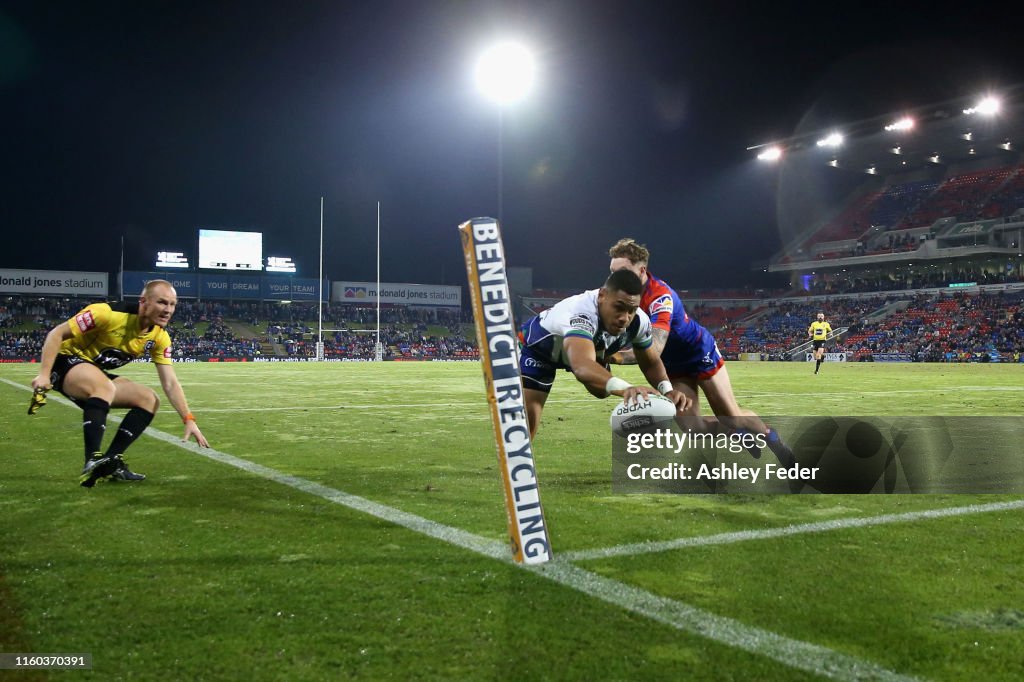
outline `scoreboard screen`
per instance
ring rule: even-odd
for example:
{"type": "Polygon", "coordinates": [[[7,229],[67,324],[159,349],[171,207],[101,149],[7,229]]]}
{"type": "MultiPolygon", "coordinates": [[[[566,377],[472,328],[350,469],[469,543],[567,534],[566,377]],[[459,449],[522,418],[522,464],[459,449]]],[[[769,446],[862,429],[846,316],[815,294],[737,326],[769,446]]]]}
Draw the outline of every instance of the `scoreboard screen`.
{"type": "Polygon", "coordinates": [[[262,233],[218,230],[199,229],[198,268],[205,269],[235,270],[244,271],[261,271],[263,266],[262,249],[262,233]]]}

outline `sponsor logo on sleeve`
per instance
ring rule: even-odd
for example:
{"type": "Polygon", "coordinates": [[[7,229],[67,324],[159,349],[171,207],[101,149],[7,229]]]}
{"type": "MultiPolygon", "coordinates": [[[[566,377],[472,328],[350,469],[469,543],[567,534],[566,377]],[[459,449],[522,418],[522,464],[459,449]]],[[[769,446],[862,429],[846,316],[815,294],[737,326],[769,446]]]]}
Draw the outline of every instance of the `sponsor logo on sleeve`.
{"type": "Polygon", "coordinates": [[[91,311],[85,311],[76,315],[75,319],[80,331],[84,333],[96,327],[95,320],[91,311]]]}
{"type": "Polygon", "coordinates": [[[163,357],[167,359],[171,359],[172,357],[172,350],[171,346],[167,346],[163,351],[163,357]]]}
{"type": "Polygon", "coordinates": [[[673,310],[673,302],[671,294],[666,294],[654,300],[649,307],[649,313],[652,318],[657,315],[664,312],[671,317],[673,310]]]}
{"type": "Polygon", "coordinates": [[[576,315],[570,319],[569,324],[570,329],[586,332],[588,335],[593,336],[597,330],[596,326],[590,318],[584,315],[576,315]]]}

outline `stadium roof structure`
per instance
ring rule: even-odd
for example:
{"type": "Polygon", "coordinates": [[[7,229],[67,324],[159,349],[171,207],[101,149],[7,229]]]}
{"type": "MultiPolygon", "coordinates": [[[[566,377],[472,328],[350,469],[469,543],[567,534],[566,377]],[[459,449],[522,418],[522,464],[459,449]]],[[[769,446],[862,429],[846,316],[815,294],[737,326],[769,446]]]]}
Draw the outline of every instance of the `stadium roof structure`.
{"type": "MultiPolygon", "coordinates": [[[[966,97],[870,118],[823,130],[818,130],[747,148],[760,156],[775,146],[781,150],[781,156],[799,155],[804,162],[819,157],[822,164],[849,171],[883,176],[939,166],[957,165],[979,159],[1006,155],[1008,164],[1014,162],[1024,147],[1024,83],[993,93],[992,100],[998,104],[997,111],[990,113],[975,110],[983,96],[966,97]],[[834,138],[828,143],[828,138],[838,134],[842,140],[834,138]],[[902,120],[904,125],[893,126],[902,120]]],[[[762,157],[774,161],[769,154],[762,157]]]]}

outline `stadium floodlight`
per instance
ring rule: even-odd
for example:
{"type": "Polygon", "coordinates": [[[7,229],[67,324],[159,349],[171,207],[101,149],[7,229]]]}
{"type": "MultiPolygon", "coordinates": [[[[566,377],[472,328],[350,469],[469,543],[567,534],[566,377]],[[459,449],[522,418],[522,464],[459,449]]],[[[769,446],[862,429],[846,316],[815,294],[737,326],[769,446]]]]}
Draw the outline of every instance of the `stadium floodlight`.
{"type": "Polygon", "coordinates": [[[474,73],[474,78],[478,89],[484,97],[496,105],[498,121],[498,140],[497,219],[500,224],[503,220],[503,161],[504,131],[503,112],[505,108],[526,98],[533,88],[536,72],[536,63],[531,51],[519,43],[507,41],[496,44],[484,52],[477,61],[474,73]]]}
{"type": "Polygon", "coordinates": [[[889,132],[896,131],[906,131],[914,128],[915,122],[911,117],[904,117],[884,127],[885,131],[889,132]]]}
{"type": "Polygon", "coordinates": [[[501,105],[510,104],[523,99],[533,87],[536,71],[536,64],[532,53],[523,45],[512,42],[505,42],[496,45],[485,51],[478,61],[475,71],[475,81],[480,91],[489,99],[501,105]]]}
{"type": "Polygon", "coordinates": [[[834,148],[842,145],[844,141],[844,138],[840,133],[834,132],[816,142],[816,145],[820,147],[830,147],[834,148]]]}
{"type": "Polygon", "coordinates": [[[994,115],[1000,111],[1001,107],[1001,101],[997,98],[992,96],[988,96],[981,99],[975,106],[963,110],[963,114],[971,114],[994,115]]]}
{"type": "Polygon", "coordinates": [[[891,149],[891,153],[898,155],[902,154],[902,150],[901,146],[896,146],[891,149]]]}
{"type": "Polygon", "coordinates": [[[764,161],[778,161],[782,156],[783,152],[782,148],[776,145],[772,145],[757,155],[757,159],[764,161]]]}
{"type": "Polygon", "coordinates": [[[864,170],[868,174],[876,175],[877,173],[877,169],[875,165],[871,165],[864,170]]]}

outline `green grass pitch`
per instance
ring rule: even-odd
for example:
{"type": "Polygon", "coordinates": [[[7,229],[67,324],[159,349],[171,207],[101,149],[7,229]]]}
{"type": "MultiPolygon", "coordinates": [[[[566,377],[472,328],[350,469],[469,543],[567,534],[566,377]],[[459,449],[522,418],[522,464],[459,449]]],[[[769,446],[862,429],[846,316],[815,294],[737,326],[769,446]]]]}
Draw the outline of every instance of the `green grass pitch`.
{"type": "MultiPolygon", "coordinates": [[[[25,414],[34,365],[0,365],[0,652],[92,653],[93,671],[0,671],[0,679],[198,679],[294,680],[383,679],[776,680],[886,678],[1018,680],[1024,677],[1024,511],[1015,495],[701,496],[612,495],[610,481],[609,401],[593,400],[568,374],[559,374],[535,447],[541,493],[556,559],[551,569],[528,570],[334,502],[316,491],[340,491],[494,546],[505,538],[505,508],[478,363],[293,364],[177,364],[194,413],[214,449],[254,467],[250,472],[159,439],[142,437],[129,452],[130,465],[150,478],[139,484],[100,483],[90,491],[76,485],[81,459],[80,411],[55,399],[32,418],[25,414]],[[998,503],[1012,503],[998,511],[896,519],[892,522],[711,544],[698,539],[717,534],[998,503]],[[699,541],[667,551],[586,558],[589,550],[682,538],[699,541]]],[[[728,368],[740,403],[764,415],[1024,415],[1024,366],[827,364],[817,377],[808,363],[729,363],[728,368]]],[[[181,424],[165,401],[152,429],[180,438],[181,424]]],[[[120,372],[161,392],[152,367],[134,364],[120,372]]]]}

